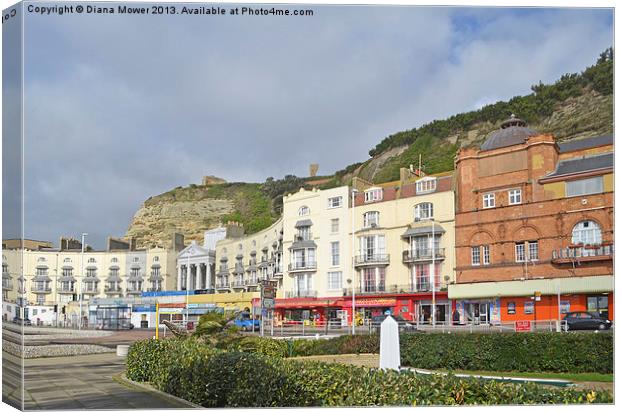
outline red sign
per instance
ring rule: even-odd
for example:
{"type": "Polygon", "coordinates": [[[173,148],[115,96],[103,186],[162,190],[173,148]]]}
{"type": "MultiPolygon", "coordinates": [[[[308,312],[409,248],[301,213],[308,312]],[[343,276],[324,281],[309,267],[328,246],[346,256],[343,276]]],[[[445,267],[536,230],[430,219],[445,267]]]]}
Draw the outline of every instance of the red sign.
{"type": "Polygon", "coordinates": [[[515,330],[518,332],[527,332],[531,331],[531,322],[528,320],[522,320],[520,321],[516,321],[515,324],[515,330]]]}

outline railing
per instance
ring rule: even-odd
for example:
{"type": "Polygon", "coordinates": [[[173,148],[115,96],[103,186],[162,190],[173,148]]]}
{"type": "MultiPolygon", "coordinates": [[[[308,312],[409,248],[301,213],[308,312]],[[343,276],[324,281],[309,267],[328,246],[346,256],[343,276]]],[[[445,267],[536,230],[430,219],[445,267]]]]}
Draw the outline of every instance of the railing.
{"type": "Polygon", "coordinates": [[[3,281],[2,284],[2,288],[8,290],[12,290],[13,288],[13,283],[10,281],[3,281]]]}
{"type": "Polygon", "coordinates": [[[230,283],[231,287],[245,287],[246,285],[246,281],[242,280],[235,280],[230,283]]]}
{"type": "Polygon", "coordinates": [[[99,292],[99,288],[84,288],[82,291],[82,293],[87,294],[98,294],[99,292]]]}
{"type": "Polygon", "coordinates": [[[600,246],[588,246],[573,248],[568,248],[552,251],[552,261],[559,260],[577,260],[587,258],[595,257],[612,258],[614,251],[614,245],[602,245],[600,246]]]}
{"type": "Polygon", "coordinates": [[[365,254],[361,255],[355,255],[355,266],[364,265],[369,265],[378,264],[385,265],[389,264],[390,260],[390,254],[365,254]]]}
{"type": "Polygon", "coordinates": [[[316,261],[308,261],[306,262],[300,262],[290,263],[288,267],[290,272],[291,271],[314,270],[315,270],[317,266],[316,261]]]}
{"type": "Polygon", "coordinates": [[[147,288],[147,291],[150,292],[158,292],[162,291],[162,288],[160,287],[155,287],[157,288],[150,287],[152,288],[147,288]]]}
{"type": "MultiPolygon", "coordinates": [[[[352,333],[352,323],[342,319],[318,320],[301,320],[295,321],[291,320],[265,319],[261,329],[248,333],[260,334],[261,330],[264,335],[276,337],[323,338],[333,337],[352,333]]],[[[499,324],[469,325],[452,325],[448,322],[438,322],[434,325],[418,323],[414,321],[404,320],[397,320],[400,333],[415,333],[419,331],[427,333],[513,333],[517,332],[516,322],[507,322],[499,324]]],[[[566,321],[548,320],[532,322],[530,332],[565,332],[566,321]]],[[[355,334],[373,334],[380,333],[381,321],[369,319],[358,319],[355,329],[355,334]]]]}
{"type": "Polygon", "coordinates": [[[123,289],[119,286],[105,286],[104,288],[104,292],[108,293],[121,292],[122,290],[123,289]]]}
{"type": "Polygon", "coordinates": [[[285,296],[286,294],[286,298],[292,298],[311,297],[316,297],[317,295],[317,291],[315,290],[299,290],[297,291],[286,291],[285,296]]]}
{"type": "MultiPolygon", "coordinates": [[[[428,292],[432,292],[432,286],[430,282],[425,283],[418,283],[415,285],[408,284],[402,285],[384,285],[361,287],[355,288],[356,295],[371,294],[392,294],[407,293],[428,292]]],[[[343,296],[352,296],[352,288],[343,288],[343,296]]],[[[445,290],[445,286],[436,283],[435,291],[437,292],[445,290]]]]}
{"type": "Polygon", "coordinates": [[[294,235],[293,242],[311,241],[313,239],[312,232],[308,231],[309,232],[305,232],[305,236],[304,236],[297,234],[294,235]]]}
{"type": "MultiPolygon", "coordinates": [[[[410,263],[416,261],[425,261],[433,259],[433,253],[432,249],[416,249],[412,250],[407,250],[403,251],[403,263],[410,263]]],[[[445,248],[436,248],[434,252],[435,259],[440,260],[445,259],[445,248]]]]}
{"type": "Polygon", "coordinates": [[[142,293],[142,289],[140,288],[128,288],[126,292],[130,294],[142,293]]]}
{"type": "Polygon", "coordinates": [[[230,284],[227,282],[223,282],[221,283],[216,283],[216,289],[228,289],[230,288],[230,284]]]}
{"type": "Polygon", "coordinates": [[[31,290],[32,292],[37,293],[51,293],[51,287],[49,286],[32,285],[31,290]]]}

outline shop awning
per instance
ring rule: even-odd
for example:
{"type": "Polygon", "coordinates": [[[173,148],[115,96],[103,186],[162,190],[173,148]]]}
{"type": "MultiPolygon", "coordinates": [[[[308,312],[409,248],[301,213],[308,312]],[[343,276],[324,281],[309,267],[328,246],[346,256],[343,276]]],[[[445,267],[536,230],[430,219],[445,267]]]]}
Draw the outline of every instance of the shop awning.
{"type": "Polygon", "coordinates": [[[440,234],[446,232],[439,224],[435,224],[433,230],[433,225],[429,225],[416,227],[412,227],[406,230],[406,232],[400,237],[404,237],[403,238],[416,236],[428,234],[433,234],[431,233],[440,234]]]}
{"type": "Polygon", "coordinates": [[[500,282],[488,282],[448,285],[448,297],[451,299],[462,299],[492,297],[525,296],[533,296],[535,292],[539,292],[543,295],[556,295],[558,291],[562,294],[591,293],[606,293],[613,292],[613,276],[592,276],[588,277],[578,277],[566,278],[544,279],[520,280],[500,282]]]}

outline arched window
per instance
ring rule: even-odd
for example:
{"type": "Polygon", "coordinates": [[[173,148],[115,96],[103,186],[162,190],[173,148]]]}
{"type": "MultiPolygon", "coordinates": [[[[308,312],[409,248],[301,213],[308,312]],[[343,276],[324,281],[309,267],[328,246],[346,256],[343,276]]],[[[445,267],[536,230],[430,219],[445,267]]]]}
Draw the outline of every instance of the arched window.
{"type": "Polygon", "coordinates": [[[371,211],[364,213],[363,217],[364,227],[364,228],[375,227],[379,226],[379,212],[377,211],[371,211]]]}
{"type": "Polygon", "coordinates": [[[309,207],[305,206],[303,206],[299,208],[298,215],[301,216],[305,216],[311,213],[309,207]]]}
{"type": "Polygon", "coordinates": [[[88,259],[88,263],[96,263],[96,262],[95,258],[92,257],[88,259]]]}
{"type": "Polygon", "coordinates": [[[600,226],[595,222],[591,220],[583,221],[576,224],[572,232],[572,243],[577,244],[582,243],[585,245],[591,245],[600,244],[602,241],[602,234],[600,226]]]}
{"type": "Polygon", "coordinates": [[[416,220],[426,220],[431,219],[434,217],[433,208],[433,204],[429,202],[424,202],[426,203],[421,203],[415,206],[414,211],[414,216],[416,220]]]}
{"type": "Polygon", "coordinates": [[[159,262],[159,258],[160,257],[157,256],[153,257],[153,262],[159,262]]]}

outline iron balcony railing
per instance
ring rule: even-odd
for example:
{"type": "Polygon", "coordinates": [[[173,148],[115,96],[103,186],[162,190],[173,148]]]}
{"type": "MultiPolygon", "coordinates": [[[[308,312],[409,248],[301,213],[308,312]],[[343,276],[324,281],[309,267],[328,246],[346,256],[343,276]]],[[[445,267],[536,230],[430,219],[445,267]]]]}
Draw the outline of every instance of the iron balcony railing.
{"type": "Polygon", "coordinates": [[[230,288],[230,284],[227,282],[219,282],[221,283],[216,283],[216,289],[228,289],[230,288]]]}
{"type": "Polygon", "coordinates": [[[552,260],[559,260],[563,259],[572,260],[576,260],[593,257],[613,257],[614,249],[613,243],[612,245],[590,246],[585,246],[573,248],[566,248],[552,251],[552,260]]]}
{"type": "Polygon", "coordinates": [[[31,291],[35,293],[51,293],[51,286],[47,286],[34,284],[31,288],[31,291]]]}
{"type": "Polygon", "coordinates": [[[13,285],[12,281],[8,280],[3,280],[2,282],[2,286],[3,290],[11,290],[13,289],[13,285]]]}
{"type": "Polygon", "coordinates": [[[231,287],[245,287],[247,283],[246,282],[246,281],[242,279],[240,280],[234,280],[230,283],[231,287]]]}
{"type": "MultiPolygon", "coordinates": [[[[427,261],[433,259],[433,253],[432,249],[415,249],[411,250],[407,250],[403,251],[403,263],[409,263],[417,261],[427,261]]],[[[434,259],[439,260],[445,259],[445,248],[436,248],[434,252],[434,259]]]]}
{"type": "Polygon", "coordinates": [[[390,260],[390,254],[364,254],[355,256],[355,266],[370,265],[385,265],[389,264],[390,260]]]}
{"type": "Polygon", "coordinates": [[[106,285],[104,288],[104,292],[109,293],[120,293],[122,290],[123,289],[119,286],[114,286],[106,285]]]}
{"type": "Polygon", "coordinates": [[[316,270],[317,266],[316,261],[301,261],[303,262],[298,262],[290,263],[289,266],[289,271],[297,271],[312,270],[316,270]]]}
{"type": "Polygon", "coordinates": [[[315,290],[298,290],[296,291],[288,291],[285,293],[285,297],[288,298],[297,298],[312,297],[316,297],[317,295],[317,291],[315,290]]]}

